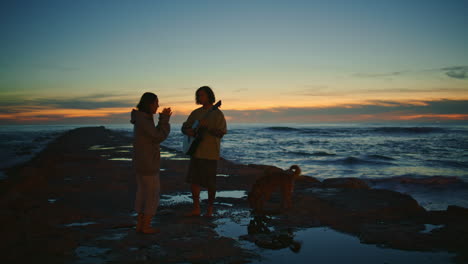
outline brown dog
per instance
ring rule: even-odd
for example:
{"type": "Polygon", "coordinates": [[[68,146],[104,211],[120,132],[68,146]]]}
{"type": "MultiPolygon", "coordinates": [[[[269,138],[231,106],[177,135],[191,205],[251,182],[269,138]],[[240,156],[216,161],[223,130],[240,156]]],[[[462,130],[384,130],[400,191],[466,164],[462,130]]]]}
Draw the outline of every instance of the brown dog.
{"type": "Polygon", "coordinates": [[[282,196],[282,208],[286,209],[291,208],[292,204],[292,195],[294,188],[294,182],[296,178],[300,176],[301,170],[298,165],[293,165],[286,171],[278,168],[272,167],[267,168],[264,172],[264,176],[258,179],[253,186],[251,191],[248,195],[248,200],[251,208],[257,211],[261,211],[265,202],[269,200],[271,195],[275,190],[279,189],[282,196]]]}

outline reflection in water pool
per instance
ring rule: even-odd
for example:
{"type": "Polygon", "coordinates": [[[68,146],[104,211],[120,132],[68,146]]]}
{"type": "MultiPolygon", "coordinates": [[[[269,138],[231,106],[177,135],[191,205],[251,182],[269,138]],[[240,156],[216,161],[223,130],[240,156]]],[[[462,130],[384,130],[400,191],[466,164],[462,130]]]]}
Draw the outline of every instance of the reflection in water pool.
{"type": "MultiPolygon", "coordinates": [[[[288,247],[276,250],[266,249],[259,247],[254,243],[242,239],[242,237],[248,234],[249,222],[255,218],[249,216],[249,212],[245,209],[244,212],[238,211],[244,217],[235,217],[235,222],[232,218],[221,218],[214,221],[217,225],[216,232],[221,236],[229,237],[237,240],[243,248],[256,251],[262,256],[262,260],[253,261],[252,263],[342,263],[348,263],[351,258],[358,263],[449,263],[455,255],[444,252],[430,252],[408,251],[380,247],[370,244],[361,244],[359,238],[347,234],[341,233],[327,227],[308,228],[291,233],[293,241],[301,243],[301,249],[295,252],[288,247]]],[[[270,227],[271,233],[277,233],[270,227]]],[[[427,228],[436,228],[434,225],[427,228]]]]}
{"type": "Polygon", "coordinates": [[[107,253],[112,250],[109,248],[103,248],[88,246],[80,246],[75,250],[75,254],[79,259],[77,263],[97,263],[95,264],[105,263],[109,261],[109,256],[107,256],[107,253]]]}
{"type": "Polygon", "coordinates": [[[116,161],[132,161],[132,159],[130,158],[111,158],[107,160],[116,161]]]}
{"type": "Polygon", "coordinates": [[[433,230],[438,229],[445,227],[445,225],[439,225],[425,224],[425,230],[419,232],[422,233],[431,233],[433,230]]]}
{"type": "MultiPolygon", "coordinates": [[[[248,226],[250,219],[248,216],[251,212],[244,210],[237,213],[241,217],[235,217],[236,221],[229,217],[225,218],[218,219],[214,222],[217,226],[215,230],[219,235],[232,238],[236,240],[240,240],[238,238],[243,235],[246,235],[247,233],[248,226]]],[[[223,215],[224,210],[219,210],[218,213],[223,215]]]]}
{"type": "MultiPolygon", "coordinates": [[[[192,202],[191,193],[186,192],[184,193],[180,193],[176,195],[162,195],[161,198],[161,204],[167,205],[169,204],[190,203],[192,202]]],[[[219,191],[216,193],[216,197],[221,198],[235,198],[240,199],[246,197],[247,195],[246,191],[242,190],[234,190],[232,191],[219,191]]],[[[200,199],[203,200],[208,198],[208,194],[207,191],[201,191],[200,195],[200,199]]]]}
{"type": "Polygon", "coordinates": [[[325,227],[311,228],[295,232],[295,239],[302,242],[302,248],[300,252],[294,253],[287,249],[264,251],[263,256],[267,259],[269,263],[283,263],[287,262],[298,263],[302,262],[321,263],[348,263],[351,257],[353,262],[362,263],[449,263],[451,258],[455,255],[444,252],[428,252],[408,251],[379,247],[375,245],[361,244],[359,238],[346,234],[341,233],[325,227]]]}
{"type": "Polygon", "coordinates": [[[181,161],[186,160],[190,160],[190,158],[178,157],[180,158],[170,158],[170,160],[183,160],[181,161]]]}
{"type": "Polygon", "coordinates": [[[113,233],[115,234],[111,234],[103,236],[98,238],[98,240],[121,240],[127,236],[129,234],[127,233],[113,233]]]}
{"type": "Polygon", "coordinates": [[[176,156],[176,154],[175,153],[171,153],[166,151],[161,151],[160,155],[162,159],[163,158],[171,158],[176,156]]]}
{"type": "Polygon", "coordinates": [[[92,146],[87,150],[113,150],[117,148],[113,147],[106,147],[102,145],[94,145],[96,146],[92,146]]]}
{"type": "Polygon", "coordinates": [[[96,224],[96,222],[83,222],[81,223],[74,223],[63,225],[66,227],[72,227],[85,226],[89,225],[96,224]]]}

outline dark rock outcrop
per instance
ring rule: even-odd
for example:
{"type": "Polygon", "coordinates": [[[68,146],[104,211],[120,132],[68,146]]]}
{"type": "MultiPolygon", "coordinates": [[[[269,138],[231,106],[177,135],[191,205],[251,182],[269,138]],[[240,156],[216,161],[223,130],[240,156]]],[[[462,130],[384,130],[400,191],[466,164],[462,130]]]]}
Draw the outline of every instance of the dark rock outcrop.
{"type": "Polygon", "coordinates": [[[355,178],[331,178],[323,180],[322,185],[323,188],[340,188],[359,189],[369,189],[369,186],[363,180],[355,178]]]}

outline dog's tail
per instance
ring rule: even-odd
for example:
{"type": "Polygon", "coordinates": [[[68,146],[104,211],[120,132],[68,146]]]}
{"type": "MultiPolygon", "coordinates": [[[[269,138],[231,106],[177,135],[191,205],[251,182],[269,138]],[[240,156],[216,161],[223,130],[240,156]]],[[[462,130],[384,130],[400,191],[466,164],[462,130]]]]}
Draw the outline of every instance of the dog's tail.
{"type": "Polygon", "coordinates": [[[290,172],[291,170],[294,174],[294,178],[296,178],[300,176],[301,172],[301,170],[299,166],[297,165],[292,165],[289,169],[290,172]]]}

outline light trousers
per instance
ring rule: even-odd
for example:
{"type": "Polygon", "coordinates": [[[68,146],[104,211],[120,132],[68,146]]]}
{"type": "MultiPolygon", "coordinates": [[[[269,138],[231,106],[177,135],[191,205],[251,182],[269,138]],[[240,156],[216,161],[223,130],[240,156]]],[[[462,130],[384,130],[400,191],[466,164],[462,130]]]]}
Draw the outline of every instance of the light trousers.
{"type": "Polygon", "coordinates": [[[153,174],[142,174],[136,173],[136,179],[137,187],[135,203],[135,210],[137,213],[141,213],[152,216],[156,214],[156,211],[159,205],[160,195],[160,180],[159,173],[153,174]]]}

